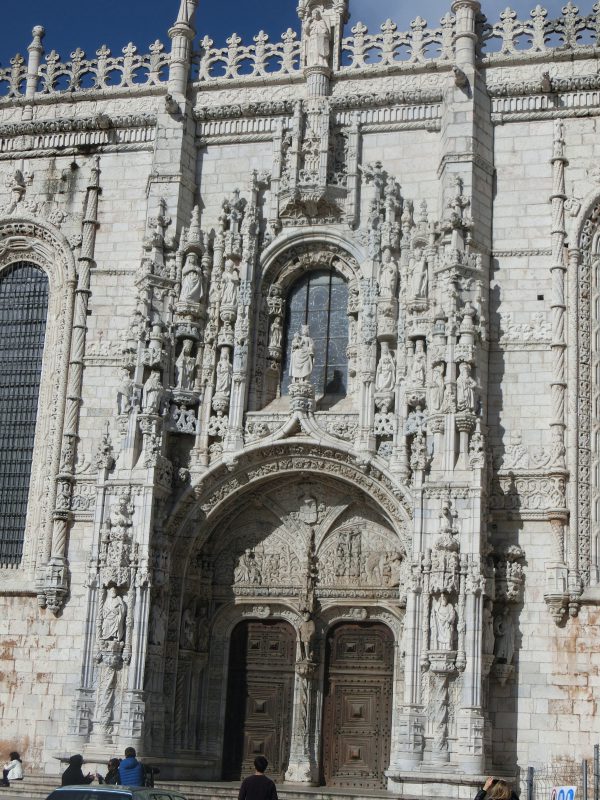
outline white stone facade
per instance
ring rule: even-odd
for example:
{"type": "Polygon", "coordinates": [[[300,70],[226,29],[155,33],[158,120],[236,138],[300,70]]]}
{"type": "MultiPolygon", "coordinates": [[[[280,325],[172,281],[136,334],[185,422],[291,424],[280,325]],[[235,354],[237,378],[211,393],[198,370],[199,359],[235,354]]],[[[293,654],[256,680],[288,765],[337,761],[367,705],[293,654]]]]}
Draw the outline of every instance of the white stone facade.
{"type": "MultiPolygon", "coordinates": [[[[297,635],[282,774],[304,784],[327,779],[332,759],[324,732],[333,630],[391,631],[390,720],[370,786],[415,787],[434,773],[448,788],[495,770],[517,778],[526,765],[587,757],[600,737],[597,703],[600,582],[600,445],[598,441],[600,286],[600,182],[598,10],[585,17],[569,3],[557,21],[538,7],[525,22],[505,11],[497,24],[485,25],[476,0],[457,0],[435,30],[419,19],[403,34],[389,20],[375,36],[358,23],[344,39],[348,0],[300,0],[301,35],[288,31],[277,44],[260,33],[248,48],[232,37],[221,50],[205,37],[194,56],[196,0],[183,0],[167,48],[156,42],[145,56],[129,45],[118,58],[103,48],[90,60],[78,52],[68,64],[43,50],[44,31],[36,27],[26,60],[18,56],[0,74],[0,270],[25,259],[49,275],[50,303],[22,562],[3,566],[0,593],[2,740],[51,774],[59,770],[56,757],[74,751],[100,760],[132,742],[147,757],[167,759],[175,777],[222,778],[231,632],[243,621],[288,623],[297,635]],[[311,330],[283,391],[288,296],[301,277],[318,272],[339,275],[348,292],[346,392],[324,394],[312,382],[311,330]]],[[[367,759],[356,741],[347,759],[367,759]]]]}

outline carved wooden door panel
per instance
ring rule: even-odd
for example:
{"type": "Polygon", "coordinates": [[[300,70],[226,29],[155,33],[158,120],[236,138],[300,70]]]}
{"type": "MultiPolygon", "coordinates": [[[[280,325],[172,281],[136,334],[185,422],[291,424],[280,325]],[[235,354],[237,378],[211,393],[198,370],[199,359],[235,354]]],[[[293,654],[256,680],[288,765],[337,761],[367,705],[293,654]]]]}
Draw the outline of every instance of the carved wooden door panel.
{"type": "Polygon", "coordinates": [[[295,671],[296,637],[294,630],[288,623],[248,621],[239,624],[232,633],[231,644],[223,760],[223,778],[234,781],[254,772],[253,761],[257,755],[263,755],[269,760],[269,774],[275,779],[283,780],[289,757],[295,671]]]}
{"type": "Polygon", "coordinates": [[[324,705],[322,774],[326,785],[341,787],[370,788],[385,788],[384,770],[389,766],[391,732],[394,644],[392,632],[379,622],[358,624],[343,624],[333,629],[327,641],[327,669],[324,705]]]}

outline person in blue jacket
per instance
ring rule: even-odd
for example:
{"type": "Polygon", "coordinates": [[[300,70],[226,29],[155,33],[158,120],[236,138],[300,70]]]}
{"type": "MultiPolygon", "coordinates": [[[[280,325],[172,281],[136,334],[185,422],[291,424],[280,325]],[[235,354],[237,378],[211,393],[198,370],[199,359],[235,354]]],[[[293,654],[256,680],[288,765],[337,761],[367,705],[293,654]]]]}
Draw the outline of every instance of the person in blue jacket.
{"type": "Polygon", "coordinates": [[[140,787],[145,785],[145,773],[143,765],[136,759],[136,750],[132,747],[125,748],[125,757],[118,766],[119,778],[119,784],[126,786],[138,786],[140,787]]]}

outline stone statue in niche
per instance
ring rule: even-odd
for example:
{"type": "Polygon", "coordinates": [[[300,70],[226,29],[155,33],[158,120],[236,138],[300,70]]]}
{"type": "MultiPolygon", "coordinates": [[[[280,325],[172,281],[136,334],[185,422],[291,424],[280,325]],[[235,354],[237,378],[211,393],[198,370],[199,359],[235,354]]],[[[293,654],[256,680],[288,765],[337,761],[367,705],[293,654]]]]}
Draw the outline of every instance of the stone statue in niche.
{"type": "Polygon", "coordinates": [[[269,347],[274,348],[281,348],[282,344],[283,334],[282,322],[280,317],[276,317],[273,321],[270,328],[270,336],[269,347]]]}
{"type": "Polygon", "coordinates": [[[152,371],[144,386],[143,393],[143,411],[147,414],[159,414],[163,395],[163,389],[160,378],[160,373],[157,371],[152,371]]]}
{"type": "Polygon", "coordinates": [[[230,391],[232,382],[232,367],[229,356],[229,349],[225,347],[221,350],[220,359],[217,365],[216,374],[216,393],[221,394],[228,395],[230,391]]]}
{"type": "Polygon", "coordinates": [[[283,330],[282,321],[281,317],[276,317],[271,324],[270,329],[269,346],[275,348],[281,348],[283,341],[283,330]]]}
{"type": "Polygon", "coordinates": [[[486,600],[484,604],[482,618],[482,650],[484,655],[493,655],[494,653],[495,640],[494,629],[494,623],[492,611],[492,604],[490,600],[486,600]]]}
{"type": "Polygon", "coordinates": [[[451,650],[453,645],[456,620],[456,612],[452,603],[450,603],[446,594],[442,593],[438,599],[433,601],[431,616],[431,639],[430,650],[451,650]]]}
{"type": "Polygon", "coordinates": [[[415,247],[410,263],[412,275],[411,284],[411,294],[414,299],[423,299],[427,298],[428,292],[428,267],[427,262],[424,256],[424,252],[422,247],[415,247]]]}
{"type": "Polygon", "coordinates": [[[101,581],[103,586],[121,587],[128,584],[130,575],[130,560],[134,506],[131,495],[131,491],[128,486],[118,496],[112,508],[101,540],[102,552],[101,581]]]}
{"type": "Polygon", "coordinates": [[[304,609],[302,613],[302,622],[299,629],[301,658],[303,660],[311,660],[313,653],[313,643],[316,632],[316,626],[309,609],[304,609]]]}
{"type": "Polygon", "coordinates": [[[194,252],[187,255],[182,273],[182,280],[180,300],[193,303],[199,303],[203,295],[202,274],[198,257],[194,252]]]}
{"type": "Polygon", "coordinates": [[[301,331],[295,334],[292,343],[292,348],[290,370],[290,376],[295,382],[307,380],[311,376],[314,365],[314,343],[309,334],[309,327],[306,325],[301,325],[301,331]]]}
{"type": "Polygon", "coordinates": [[[180,354],[176,361],[175,367],[176,377],[176,384],[178,388],[189,391],[193,390],[196,362],[192,354],[193,344],[193,340],[185,340],[180,354]]]}
{"type": "Polygon", "coordinates": [[[415,344],[415,350],[411,370],[411,384],[413,387],[420,388],[425,386],[426,370],[426,358],[423,339],[418,339],[415,344]]]}
{"type": "Polygon", "coordinates": [[[239,558],[238,564],[235,568],[234,573],[234,580],[236,584],[239,583],[260,584],[262,580],[261,573],[256,558],[255,553],[250,549],[246,549],[245,553],[239,558]]]}
{"type": "Polygon", "coordinates": [[[209,637],[209,625],[207,615],[207,610],[205,606],[203,606],[199,609],[197,623],[197,637],[198,650],[205,653],[208,649],[209,637]]]}
{"type": "Polygon", "coordinates": [[[149,643],[155,645],[161,645],[165,642],[167,626],[167,612],[165,599],[161,593],[156,598],[150,615],[149,630],[149,643]]]}
{"type": "Polygon", "coordinates": [[[505,607],[503,611],[494,618],[494,625],[495,643],[494,652],[497,662],[501,664],[511,665],[514,654],[514,646],[515,634],[514,625],[508,607],[505,607]]]}
{"type": "Polygon", "coordinates": [[[193,650],[196,646],[197,622],[193,604],[186,607],[182,615],[180,638],[180,644],[182,649],[193,650]]]}
{"type": "Polygon", "coordinates": [[[322,15],[322,9],[315,8],[305,24],[304,33],[307,40],[306,53],[306,66],[311,67],[316,66],[329,67],[330,43],[330,32],[329,27],[322,15]]]}
{"type": "Polygon", "coordinates": [[[220,301],[222,306],[236,307],[238,302],[239,286],[240,280],[238,271],[235,267],[234,262],[229,259],[225,260],[224,270],[221,279],[221,288],[220,301]]]}
{"type": "Polygon", "coordinates": [[[457,407],[459,411],[475,411],[475,394],[474,390],[476,386],[476,382],[471,376],[471,366],[466,362],[461,362],[459,368],[459,375],[456,382],[457,394],[457,407]]]}
{"type": "Polygon", "coordinates": [[[120,596],[115,586],[111,586],[108,590],[102,607],[101,618],[101,630],[100,637],[102,641],[113,641],[120,642],[124,641],[125,631],[125,622],[127,610],[126,604],[120,596]]]}
{"type": "Polygon", "coordinates": [[[395,264],[392,260],[390,250],[386,248],[383,253],[380,272],[379,289],[380,297],[385,298],[394,298],[397,286],[397,268],[395,264]]]}
{"type": "Polygon", "coordinates": [[[444,393],[445,389],[444,380],[444,367],[442,364],[438,364],[433,367],[432,382],[430,394],[430,407],[432,412],[439,412],[443,409],[444,393]]]}
{"type": "Polygon", "coordinates": [[[396,378],[396,364],[395,359],[389,348],[388,342],[382,342],[381,347],[381,353],[376,374],[375,387],[377,392],[390,392],[394,390],[396,378]]]}
{"type": "Polygon", "coordinates": [[[129,373],[129,369],[123,368],[121,371],[121,378],[119,386],[117,400],[118,410],[118,414],[122,415],[127,414],[131,411],[133,405],[134,383],[129,373]]]}

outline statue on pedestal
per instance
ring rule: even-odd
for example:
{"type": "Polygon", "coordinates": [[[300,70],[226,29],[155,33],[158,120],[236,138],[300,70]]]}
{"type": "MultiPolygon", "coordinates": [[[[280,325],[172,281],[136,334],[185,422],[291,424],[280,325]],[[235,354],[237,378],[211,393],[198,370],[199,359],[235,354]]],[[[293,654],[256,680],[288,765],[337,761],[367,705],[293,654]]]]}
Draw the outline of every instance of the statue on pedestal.
{"type": "Polygon", "coordinates": [[[311,67],[318,66],[329,67],[330,43],[331,36],[328,24],[323,18],[321,9],[315,7],[305,24],[304,33],[307,42],[306,47],[306,66],[311,67]]]}
{"type": "Polygon", "coordinates": [[[476,386],[476,382],[471,376],[471,366],[466,362],[461,362],[459,368],[459,375],[456,382],[457,394],[457,407],[459,411],[475,411],[475,395],[474,390],[476,386]]]}
{"type": "Polygon", "coordinates": [[[102,609],[101,620],[101,632],[100,637],[102,641],[112,641],[123,642],[125,633],[125,620],[127,611],[125,603],[118,593],[116,587],[112,586],[108,589],[102,609]]]}
{"type": "Polygon", "coordinates": [[[456,612],[452,603],[450,603],[446,594],[442,593],[439,598],[433,604],[431,615],[431,650],[451,650],[453,645],[455,622],[456,624],[456,612]]]}
{"type": "Polygon", "coordinates": [[[192,354],[193,340],[185,340],[183,346],[182,350],[175,364],[176,370],[176,384],[178,388],[185,390],[193,390],[195,368],[196,364],[194,356],[192,354]]]}
{"type": "Polygon", "coordinates": [[[295,334],[292,343],[291,363],[289,373],[293,381],[306,381],[311,376],[314,365],[314,343],[309,334],[309,327],[303,324],[300,332],[295,334]]]}

